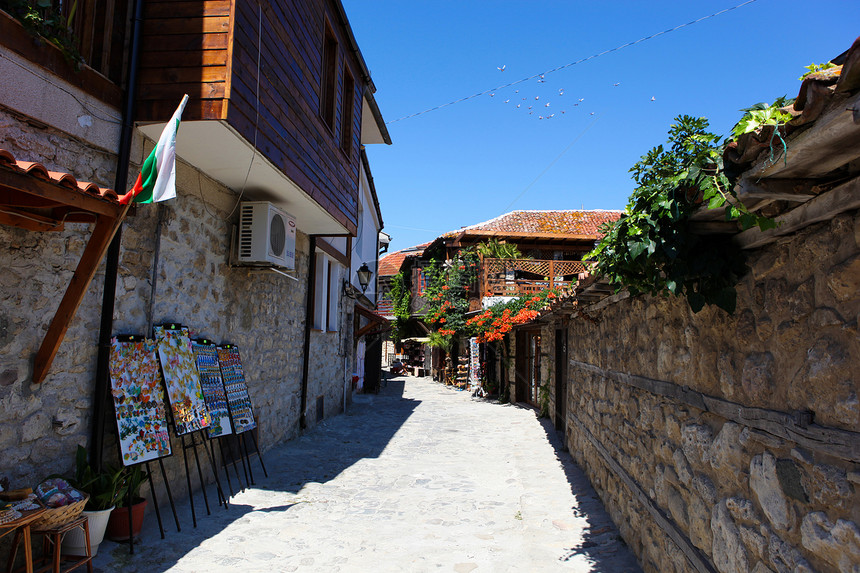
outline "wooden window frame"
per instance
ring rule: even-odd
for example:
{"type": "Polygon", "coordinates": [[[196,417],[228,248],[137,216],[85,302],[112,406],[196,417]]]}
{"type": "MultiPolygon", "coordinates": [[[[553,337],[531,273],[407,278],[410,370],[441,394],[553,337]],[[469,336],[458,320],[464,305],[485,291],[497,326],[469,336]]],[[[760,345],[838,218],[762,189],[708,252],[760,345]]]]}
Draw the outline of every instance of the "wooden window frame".
{"type": "Polygon", "coordinates": [[[334,134],[335,125],[337,96],[337,74],[338,44],[337,39],[328,20],[325,21],[322,52],[322,67],[320,93],[320,116],[324,124],[334,134]]]}
{"type": "Polygon", "coordinates": [[[354,128],[353,130],[355,99],[355,80],[348,66],[344,64],[343,69],[343,98],[342,96],[343,108],[341,114],[341,142],[340,147],[349,160],[352,156],[354,128]]]}

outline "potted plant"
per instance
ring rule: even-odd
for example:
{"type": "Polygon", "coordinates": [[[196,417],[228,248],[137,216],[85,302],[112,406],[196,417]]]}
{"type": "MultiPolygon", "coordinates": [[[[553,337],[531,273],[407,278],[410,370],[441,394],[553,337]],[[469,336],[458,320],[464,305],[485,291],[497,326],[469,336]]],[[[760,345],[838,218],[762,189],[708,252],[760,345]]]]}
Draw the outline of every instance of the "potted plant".
{"type": "Polygon", "coordinates": [[[126,468],[126,479],[122,497],[117,500],[117,506],[111,513],[107,528],[106,537],[113,541],[129,541],[129,520],[131,520],[133,537],[138,536],[142,528],[144,514],[148,500],[140,496],[140,489],[143,483],[147,479],[148,475],[139,464],[126,468]],[[128,505],[129,496],[132,501],[130,509],[128,505]]]}
{"type": "MultiPolygon", "coordinates": [[[[125,468],[114,468],[108,465],[101,471],[94,470],[87,461],[87,450],[79,445],[76,454],[76,469],[74,479],[68,480],[73,487],[89,495],[89,499],[83,512],[88,518],[88,523],[91,552],[93,556],[97,554],[98,548],[103,539],[108,519],[118,500],[125,491],[125,484],[126,472],[125,468]]],[[[64,553],[71,555],[86,555],[86,539],[82,530],[76,529],[66,534],[62,545],[64,553]]]]}

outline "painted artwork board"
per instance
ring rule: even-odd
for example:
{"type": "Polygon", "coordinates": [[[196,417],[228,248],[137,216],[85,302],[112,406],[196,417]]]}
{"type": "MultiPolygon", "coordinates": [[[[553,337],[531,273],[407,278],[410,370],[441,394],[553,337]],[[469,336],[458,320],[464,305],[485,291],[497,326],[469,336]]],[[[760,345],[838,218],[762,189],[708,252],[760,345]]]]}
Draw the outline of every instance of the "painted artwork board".
{"type": "Polygon", "coordinates": [[[191,344],[200,378],[204,399],[211,418],[211,424],[207,431],[210,438],[231,434],[232,429],[226,391],[223,383],[216,345],[205,340],[200,341],[194,340],[191,344]]]}
{"type": "Polygon", "coordinates": [[[165,385],[172,410],[176,435],[182,435],[208,428],[212,422],[206,406],[187,327],[172,325],[161,325],[154,328],[154,332],[165,385]]]}
{"type": "Polygon", "coordinates": [[[233,429],[237,435],[256,427],[256,422],[254,416],[239,350],[235,345],[223,345],[218,347],[218,356],[227,397],[233,429]]]}
{"type": "Polygon", "coordinates": [[[168,429],[167,414],[155,341],[141,337],[129,337],[111,339],[109,370],[112,395],[119,438],[119,446],[123,466],[129,466],[172,455],[168,429]]]}

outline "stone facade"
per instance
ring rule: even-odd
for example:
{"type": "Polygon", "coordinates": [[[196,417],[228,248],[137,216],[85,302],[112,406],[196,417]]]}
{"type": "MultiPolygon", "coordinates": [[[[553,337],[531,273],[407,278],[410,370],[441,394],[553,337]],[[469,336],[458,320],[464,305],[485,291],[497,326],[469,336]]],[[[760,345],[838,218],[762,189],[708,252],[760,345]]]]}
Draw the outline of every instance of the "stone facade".
{"type": "MultiPolygon", "coordinates": [[[[236,194],[181,161],[177,166],[177,199],[160,204],[138,206],[123,226],[113,334],[143,334],[149,323],[178,322],[189,326],[193,335],[236,344],[241,351],[251,398],[259,420],[260,450],[297,435],[299,427],[309,245],[309,236],[299,231],[296,246],[296,281],[268,270],[231,266],[229,254],[232,232],[237,221],[236,194]],[[157,235],[160,239],[157,263],[155,259],[157,235]]],[[[91,226],[75,224],[58,233],[35,233],[0,225],[0,236],[7,247],[0,252],[0,301],[0,448],[5,454],[0,472],[16,484],[33,486],[49,474],[71,471],[76,447],[89,441],[104,270],[103,263],[73,320],[44,384],[32,385],[32,360],[89,236],[91,226]]],[[[44,126],[33,126],[12,115],[0,111],[0,128],[4,135],[3,145],[18,156],[111,187],[116,156],[44,126]]],[[[352,361],[352,300],[341,296],[341,331],[334,333],[313,333],[307,417],[310,426],[316,422],[316,397],[325,395],[325,416],[341,412],[348,379],[345,365],[352,361]]],[[[185,487],[180,454],[166,460],[175,495],[184,496],[185,487]]],[[[137,139],[131,159],[139,164],[153,143],[137,139]]],[[[174,453],[180,452],[178,440],[174,439],[174,453]]]]}
{"type": "Polygon", "coordinates": [[[568,447],[587,474],[646,571],[782,572],[787,571],[860,571],[860,505],[857,445],[860,441],[860,406],[857,381],[860,377],[860,339],[857,332],[860,305],[860,215],[853,211],[810,227],[749,255],[750,272],[738,285],[738,308],[733,317],[713,307],[694,315],[683,299],[616,296],[574,314],[569,327],[569,368],[566,423],[568,447]]]}

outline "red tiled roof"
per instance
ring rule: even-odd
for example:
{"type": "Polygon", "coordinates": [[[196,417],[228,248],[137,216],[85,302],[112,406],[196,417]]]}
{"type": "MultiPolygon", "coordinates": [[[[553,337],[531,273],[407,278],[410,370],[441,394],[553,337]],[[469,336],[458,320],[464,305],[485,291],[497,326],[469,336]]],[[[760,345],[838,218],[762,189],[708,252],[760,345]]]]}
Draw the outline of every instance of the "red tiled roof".
{"type": "Polygon", "coordinates": [[[379,260],[378,276],[392,276],[398,273],[406,257],[411,256],[420,256],[426,247],[430,245],[430,242],[398,251],[389,254],[379,260]]]}
{"type": "Polygon", "coordinates": [[[40,163],[15,160],[14,156],[10,151],[0,148],[0,166],[15,171],[26,174],[37,179],[54,183],[65,188],[89,195],[96,196],[114,203],[118,202],[118,195],[114,190],[100,187],[94,183],[78,181],[70,173],[50,171],[40,163]]]}
{"type": "Polygon", "coordinates": [[[445,234],[443,237],[453,237],[464,233],[468,235],[470,231],[479,232],[483,234],[490,232],[503,236],[507,233],[519,235],[536,233],[566,235],[579,235],[596,238],[600,237],[599,227],[604,223],[616,220],[621,216],[622,211],[599,210],[554,210],[548,211],[521,210],[508,213],[491,220],[462,228],[445,234]]]}

